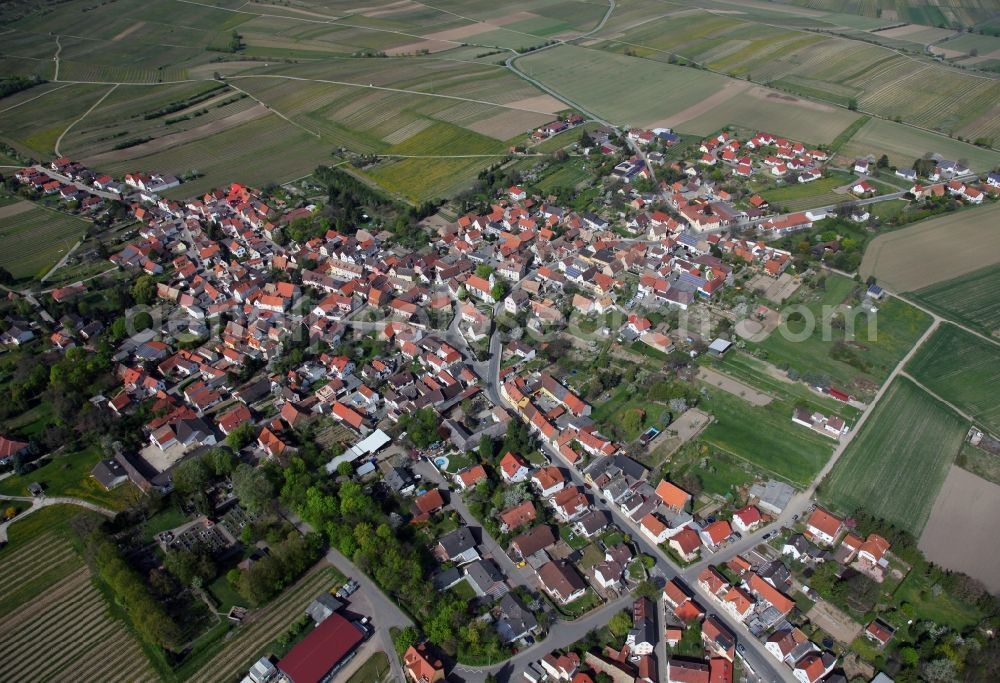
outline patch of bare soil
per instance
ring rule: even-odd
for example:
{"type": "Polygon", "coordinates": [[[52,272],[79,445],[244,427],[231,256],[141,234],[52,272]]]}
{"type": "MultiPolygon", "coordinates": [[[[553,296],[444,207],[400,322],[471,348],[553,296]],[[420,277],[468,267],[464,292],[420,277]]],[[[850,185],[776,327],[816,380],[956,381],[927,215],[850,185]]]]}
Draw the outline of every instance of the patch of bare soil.
{"type": "Polygon", "coordinates": [[[0,207],[0,219],[11,217],[31,210],[35,207],[31,202],[21,201],[10,205],[0,207]]]}
{"type": "Polygon", "coordinates": [[[731,80],[720,90],[700,102],[651,125],[654,126],[675,127],[688,121],[704,115],[727,102],[734,97],[747,90],[750,85],[744,81],[731,80]]]}
{"type": "Polygon", "coordinates": [[[514,23],[538,18],[538,15],[529,11],[518,11],[499,17],[488,20],[488,23],[498,26],[505,26],[514,23]]]}
{"type": "Polygon", "coordinates": [[[710,385],[721,389],[742,399],[755,406],[766,406],[772,401],[772,397],[728,376],[706,367],[700,367],[698,373],[698,378],[710,385]]]}
{"type": "Polygon", "coordinates": [[[138,21],[133,24],[120,32],[112,38],[112,41],[119,41],[130,35],[145,26],[145,21],[138,21]]]}
{"type": "Polygon", "coordinates": [[[516,109],[522,109],[528,111],[554,114],[562,110],[567,108],[567,105],[554,97],[550,95],[540,95],[522,99],[511,102],[505,104],[505,106],[516,109]]]}
{"type": "Polygon", "coordinates": [[[994,544],[983,540],[994,538],[1000,521],[1000,486],[953,465],[935,501],[929,518],[919,540],[919,548],[929,560],[947,569],[961,571],[982,582],[992,594],[1000,593],[1000,556],[994,544]]]}
{"type": "Polygon", "coordinates": [[[759,99],[777,99],[786,102],[791,103],[803,108],[827,112],[834,109],[832,106],[804,99],[758,86],[750,90],[749,95],[759,99]]]}
{"type": "Polygon", "coordinates": [[[483,33],[493,31],[497,27],[484,23],[475,23],[467,25],[423,35],[425,39],[432,40],[445,40],[454,42],[483,33]]]}
{"type": "Polygon", "coordinates": [[[841,644],[850,644],[860,633],[863,627],[853,620],[846,614],[834,606],[822,600],[818,600],[807,614],[808,618],[841,644]]]}
{"type": "Polygon", "coordinates": [[[482,120],[465,126],[466,128],[501,141],[506,141],[520,134],[547,123],[549,117],[545,115],[522,111],[506,110],[482,120]]]}

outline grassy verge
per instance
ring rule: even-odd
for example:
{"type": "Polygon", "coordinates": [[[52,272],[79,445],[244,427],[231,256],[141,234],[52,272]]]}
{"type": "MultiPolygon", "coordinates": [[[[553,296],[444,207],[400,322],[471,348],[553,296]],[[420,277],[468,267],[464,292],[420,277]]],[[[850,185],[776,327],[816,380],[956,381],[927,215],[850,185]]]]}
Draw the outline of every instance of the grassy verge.
{"type": "Polygon", "coordinates": [[[345,683],[375,683],[382,680],[389,671],[389,661],[387,655],[383,652],[375,652],[345,683]]]}

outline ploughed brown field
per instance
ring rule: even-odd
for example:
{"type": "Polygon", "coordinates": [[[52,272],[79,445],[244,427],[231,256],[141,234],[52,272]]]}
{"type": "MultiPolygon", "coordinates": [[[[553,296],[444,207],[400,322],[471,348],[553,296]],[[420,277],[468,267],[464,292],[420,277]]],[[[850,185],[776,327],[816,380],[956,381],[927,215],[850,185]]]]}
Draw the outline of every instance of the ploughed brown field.
{"type": "Polygon", "coordinates": [[[956,466],[952,466],[936,499],[928,521],[920,538],[919,547],[929,560],[945,568],[961,571],[981,581],[992,594],[1000,591],[1000,555],[996,551],[995,543],[985,541],[995,537],[995,531],[1000,522],[1000,486],[979,477],[956,466]]]}

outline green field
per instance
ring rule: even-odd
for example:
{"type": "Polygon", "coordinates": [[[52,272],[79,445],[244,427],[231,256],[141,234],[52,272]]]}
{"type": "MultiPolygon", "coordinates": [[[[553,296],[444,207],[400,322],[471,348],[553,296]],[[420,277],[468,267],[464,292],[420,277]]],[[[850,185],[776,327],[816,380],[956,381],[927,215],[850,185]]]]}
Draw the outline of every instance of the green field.
{"type": "Polygon", "coordinates": [[[842,157],[847,160],[870,155],[880,156],[885,153],[889,158],[890,163],[899,167],[910,167],[916,159],[922,158],[926,153],[938,153],[949,159],[966,159],[974,171],[984,172],[1000,165],[1000,152],[978,147],[929,132],[885,120],[873,118],[861,128],[841,150],[842,157]]]}
{"type": "Polygon", "coordinates": [[[92,447],[82,451],[66,454],[58,454],[46,457],[46,464],[25,475],[14,475],[0,481],[0,494],[18,496],[29,496],[27,488],[30,483],[37,482],[43,485],[47,496],[67,496],[83,499],[111,509],[122,510],[136,502],[140,493],[130,481],[110,491],[106,491],[89,475],[92,469],[105,455],[98,447],[92,447]]]}
{"type": "MultiPolygon", "coordinates": [[[[369,176],[391,191],[401,194],[416,201],[445,197],[469,186],[480,168],[484,165],[483,159],[422,158],[410,158],[388,161],[364,171],[365,175],[369,176]]],[[[385,154],[396,155],[440,156],[474,154],[497,155],[492,161],[500,159],[507,149],[502,142],[448,123],[439,122],[431,125],[403,142],[385,150],[385,154]]]]}
{"type": "Polygon", "coordinates": [[[524,57],[518,61],[519,68],[532,77],[553,88],[587,109],[620,125],[640,125],[671,124],[671,118],[730,87],[731,96],[718,106],[697,114],[689,113],[675,126],[680,132],[704,135],[728,125],[762,128],[797,139],[818,143],[829,142],[858,116],[851,112],[802,102],[777,92],[756,88],[740,93],[745,84],[718,74],[610,52],[570,46],[561,46],[524,57]]]}
{"type": "Polygon", "coordinates": [[[793,423],[790,418],[797,401],[789,397],[780,397],[764,407],[753,406],[742,398],[713,387],[707,390],[707,398],[698,405],[699,409],[712,414],[715,419],[699,437],[705,442],[784,479],[794,484],[805,485],[817,474],[832,453],[834,441],[793,423]]]}
{"type": "Polygon", "coordinates": [[[108,86],[81,84],[58,86],[46,85],[24,91],[3,100],[5,112],[0,113],[0,140],[8,143],[27,156],[42,160],[53,155],[55,141],[72,123],[78,119],[109,90],[108,86]]]}
{"type": "Polygon", "coordinates": [[[920,310],[896,299],[880,301],[874,318],[860,310],[853,295],[861,285],[844,277],[832,274],[827,276],[823,291],[802,286],[789,302],[789,306],[804,306],[816,322],[810,335],[805,336],[807,323],[790,321],[774,332],[756,347],[765,352],[769,362],[778,366],[787,365],[804,377],[808,374],[826,375],[835,385],[862,396],[872,394],[931,323],[931,318],[920,310]],[[835,316],[854,321],[854,335],[850,338],[847,327],[840,329],[834,320],[835,316]],[[840,308],[843,304],[852,305],[851,309],[840,308]]]}
{"type": "MultiPolygon", "coordinates": [[[[885,118],[901,117],[907,123],[969,138],[997,138],[1000,122],[991,112],[1000,92],[1000,81],[952,68],[921,56],[922,46],[950,34],[934,27],[897,38],[865,30],[887,24],[848,16],[850,8],[839,8],[839,14],[803,13],[776,4],[766,8],[758,3],[735,14],[693,10],[668,16],[649,10],[646,20],[602,31],[600,49],[620,54],[625,52],[664,62],[678,58],[695,62],[715,72],[755,81],[797,95],[846,107],[855,104],[859,110],[885,118]]],[[[730,101],[741,117],[749,98],[739,97],[730,101]]],[[[706,116],[705,125],[718,124],[717,112],[726,109],[729,103],[706,116]]]]}
{"type": "Polygon", "coordinates": [[[720,358],[705,356],[699,358],[700,363],[771,395],[782,396],[794,401],[796,405],[804,406],[827,415],[837,415],[852,423],[860,414],[856,408],[837,400],[830,398],[811,389],[805,383],[778,379],[770,372],[764,362],[743,352],[731,352],[720,358]]]}
{"type": "Polygon", "coordinates": [[[984,479],[1000,485],[1000,456],[985,451],[968,443],[964,443],[956,459],[956,465],[984,479]]]}
{"type": "Polygon", "coordinates": [[[995,434],[1000,434],[1000,403],[997,399],[997,388],[1000,384],[1000,344],[977,337],[950,324],[944,324],[925,342],[905,368],[915,379],[995,434]]]}
{"type": "Polygon", "coordinates": [[[376,652],[348,679],[346,683],[376,683],[384,679],[389,670],[389,662],[385,652],[376,652]]]}
{"type": "MultiPolygon", "coordinates": [[[[473,155],[481,145],[469,144],[471,135],[490,140],[490,151],[506,152],[508,140],[526,141],[525,133],[552,119],[562,105],[499,65],[486,37],[514,47],[539,45],[551,37],[592,27],[604,13],[604,7],[553,0],[507,3],[501,8],[466,2],[452,9],[424,6],[392,10],[385,17],[380,7],[345,8],[351,19],[323,4],[291,7],[220,5],[189,3],[179,12],[175,0],[123,0],[95,5],[85,0],[68,0],[55,11],[34,14],[13,22],[5,36],[4,72],[37,73],[43,64],[46,78],[76,83],[49,83],[5,99],[0,112],[0,139],[37,158],[51,157],[61,135],[60,150],[99,170],[119,174],[137,169],[200,177],[172,196],[185,196],[232,181],[256,184],[285,181],[304,176],[342,147],[350,153],[394,152],[429,127],[449,147],[473,155]],[[58,33],[61,47],[58,75],[52,65],[58,33]],[[230,52],[233,31],[239,35],[240,48],[230,52]],[[453,39],[434,35],[443,30],[458,31],[453,39]],[[519,8],[531,14],[507,20],[519,8]],[[107,98],[87,113],[104,94],[107,98]]],[[[492,159],[399,160],[372,173],[393,192],[418,200],[463,190],[492,159]]]]}
{"type": "Polygon", "coordinates": [[[17,279],[43,275],[82,237],[89,223],[81,219],[35,205],[25,211],[0,218],[0,265],[9,271],[17,279]]]}
{"type": "Polygon", "coordinates": [[[1000,289],[1000,265],[985,268],[954,279],[938,283],[909,293],[912,298],[943,317],[978,330],[988,336],[1000,327],[1000,297],[996,296],[1000,289]]]}
{"type": "Polygon", "coordinates": [[[700,102],[724,86],[728,79],[715,74],[572,46],[562,46],[528,55],[518,60],[518,67],[530,76],[551,87],[595,113],[618,124],[651,125],[700,102]],[[638,97],[637,87],[642,89],[643,95],[638,97]]]}
{"type": "Polygon", "coordinates": [[[967,422],[906,378],[897,378],[893,383],[820,488],[820,500],[847,515],[861,508],[918,536],[926,522],[938,491],[960,447],[969,426],[967,422]]]}
{"type": "Polygon", "coordinates": [[[550,193],[559,188],[574,188],[579,184],[593,178],[593,174],[587,167],[585,162],[578,158],[571,157],[545,171],[543,176],[532,187],[544,195],[550,193]]]}
{"type": "Polygon", "coordinates": [[[850,195],[843,193],[833,193],[834,189],[844,186],[852,181],[853,176],[836,172],[831,175],[809,183],[798,183],[793,181],[772,189],[761,191],[762,196],[773,205],[779,205],[793,211],[838,203],[849,199],[850,195]]]}

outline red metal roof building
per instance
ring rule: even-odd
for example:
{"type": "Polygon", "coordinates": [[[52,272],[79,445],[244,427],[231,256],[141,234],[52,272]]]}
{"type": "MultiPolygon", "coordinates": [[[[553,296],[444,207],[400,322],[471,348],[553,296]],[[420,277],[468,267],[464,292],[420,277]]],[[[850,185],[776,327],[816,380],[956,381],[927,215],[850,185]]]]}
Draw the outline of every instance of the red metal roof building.
{"type": "Polygon", "coordinates": [[[331,671],[363,641],[364,635],[359,627],[339,614],[335,613],[328,617],[278,662],[278,668],[294,683],[318,683],[326,678],[331,671]]]}

